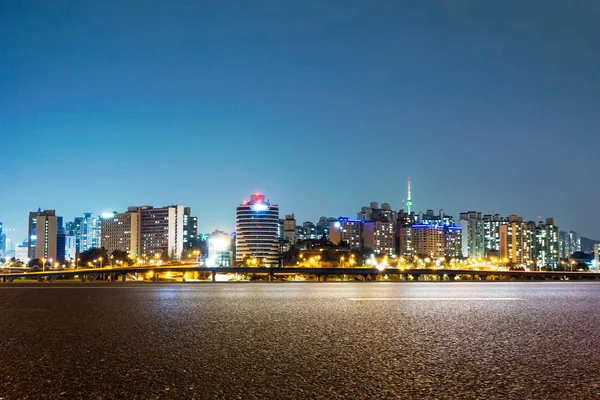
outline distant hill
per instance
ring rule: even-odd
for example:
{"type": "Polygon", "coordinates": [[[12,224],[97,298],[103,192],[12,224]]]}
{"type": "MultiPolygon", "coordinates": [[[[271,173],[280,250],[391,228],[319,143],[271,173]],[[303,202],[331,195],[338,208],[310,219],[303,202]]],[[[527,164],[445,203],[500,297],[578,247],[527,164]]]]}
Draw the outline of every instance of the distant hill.
{"type": "Polygon", "coordinates": [[[584,237],[581,237],[581,250],[588,253],[593,252],[593,248],[595,243],[600,243],[600,240],[596,240],[584,237]]]}

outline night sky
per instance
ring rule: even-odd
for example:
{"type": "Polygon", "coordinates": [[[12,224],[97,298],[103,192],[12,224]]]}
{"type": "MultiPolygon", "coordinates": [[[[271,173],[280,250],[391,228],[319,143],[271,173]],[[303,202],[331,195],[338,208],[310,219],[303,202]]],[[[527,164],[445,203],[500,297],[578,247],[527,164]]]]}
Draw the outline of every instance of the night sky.
{"type": "Polygon", "coordinates": [[[477,210],[487,213],[518,214],[529,220],[554,216],[559,227],[599,239],[600,67],[600,4],[597,0],[483,1],[230,1],[88,1],[2,1],[0,5],[0,134],[1,162],[0,219],[7,228],[18,228],[11,238],[22,241],[26,235],[27,212],[50,207],[68,219],[85,212],[125,211],[128,205],[186,204],[199,218],[199,231],[234,230],[235,206],[257,189],[280,206],[282,214],[295,213],[299,223],[323,216],[352,216],[371,201],[388,202],[398,210],[406,196],[406,179],[413,178],[413,210],[442,209],[456,217],[460,211],[477,210]]]}

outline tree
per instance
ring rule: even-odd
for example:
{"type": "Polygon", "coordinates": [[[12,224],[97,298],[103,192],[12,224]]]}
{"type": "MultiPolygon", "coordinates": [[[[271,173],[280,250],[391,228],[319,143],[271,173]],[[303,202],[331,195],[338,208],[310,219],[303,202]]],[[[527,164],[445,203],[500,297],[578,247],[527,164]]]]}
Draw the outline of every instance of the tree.
{"type": "Polygon", "coordinates": [[[98,267],[108,265],[110,262],[107,250],[103,247],[101,248],[93,248],[83,252],[79,256],[80,260],[79,264],[82,268],[91,267],[98,267]],[[99,260],[102,259],[102,261],[99,260]]]}
{"type": "Polygon", "coordinates": [[[111,253],[111,257],[113,258],[113,263],[116,263],[117,261],[121,261],[125,264],[130,264],[130,260],[129,255],[126,251],[117,249],[111,253]]]}

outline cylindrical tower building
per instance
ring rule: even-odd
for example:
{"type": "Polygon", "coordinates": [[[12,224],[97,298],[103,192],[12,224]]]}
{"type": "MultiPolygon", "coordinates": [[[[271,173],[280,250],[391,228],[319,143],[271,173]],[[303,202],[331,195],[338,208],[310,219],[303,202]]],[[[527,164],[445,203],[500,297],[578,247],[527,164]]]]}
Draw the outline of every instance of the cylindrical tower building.
{"type": "Polygon", "coordinates": [[[266,201],[264,195],[258,193],[251,195],[250,199],[239,205],[236,210],[236,262],[245,262],[250,266],[276,267],[279,266],[279,209],[278,205],[273,205],[266,201]]]}

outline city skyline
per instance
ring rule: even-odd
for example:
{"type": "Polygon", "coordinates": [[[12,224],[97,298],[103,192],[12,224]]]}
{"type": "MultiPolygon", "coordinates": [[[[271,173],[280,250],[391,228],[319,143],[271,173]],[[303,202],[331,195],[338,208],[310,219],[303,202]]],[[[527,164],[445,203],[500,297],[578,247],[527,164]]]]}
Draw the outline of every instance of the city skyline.
{"type": "MultiPolygon", "coordinates": [[[[417,201],[417,208],[412,210],[415,214],[424,213],[428,210],[433,210],[436,212],[443,210],[448,215],[452,216],[458,221],[461,214],[473,211],[479,212],[485,214],[497,214],[507,217],[511,215],[521,216],[525,221],[542,221],[548,218],[554,218],[554,215],[542,216],[538,215],[530,218],[518,212],[508,213],[503,213],[494,211],[475,209],[466,209],[456,212],[451,212],[442,207],[440,208],[420,208],[417,201]]],[[[361,206],[357,205],[354,210],[344,213],[334,213],[330,215],[317,213],[307,218],[298,218],[298,213],[293,210],[289,210],[283,204],[280,215],[283,216],[287,214],[294,214],[299,224],[306,221],[315,222],[321,217],[335,218],[340,217],[347,217],[354,218],[361,206]]],[[[229,224],[219,225],[208,227],[202,223],[204,216],[202,212],[196,212],[198,215],[198,232],[206,234],[211,232],[218,231],[235,232],[235,215],[231,213],[229,224]]],[[[4,223],[5,231],[8,227],[11,233],[9,237],[15,245],[21,243],[22,240],[28,240],[27,227],[27,217],[23,217],[24,227],[9,227],[4,221],[12,219],[8,218],[1,219],[0,214],[0,221],[4,223]],[[23,238],[16,236],[23,230],[23,238]]],[[[77,217],[89,213],[89,211],[78,213],[74,213],[64,212],[56,207],[39,207],[35,209],[45,210],[46,209],[56,210],[59,215],[66,221],[70,221],[77,217]]],[[[98,212],[90,213],[95,216],[100,217],[104,214],[116,212],[121,213],[132,205],[111,209],[103,209],[98,212]]],[[[566,231],[574,231],[584,237],[587,237],[593,240],[598,240],[593,236],[588,236],[584,233],[568,227],[569,221],[560,221],[561,226],[567,226],[566,231]]],[[[184,202],[178,203],[172,202],[161,205],[148,203],[142,205],[164,207],[179,204],[189,204],[184,202]]],[[[399,211],[404,208],[406,211],[405,200],[401,200],[399,208],[394,207],[392,202],[386,202],[392,205],[392,210],[399,211]]],[[[264,192],[255,190],[252,193],[263,195],[264,192]]],[[[279,201],[274,201],[274,204],[280,205],[279,201]]],[[[265,199],[270,202],[270,196],[265,199]]],[[[372,200],[365,204],[370,204],[372,200]]],[[[32,212],[29,209],[27,213],[32,212]]]]}
{"type": "Polygon", "coordinates": [[[353,215],[357,206],[383,200],[398,210],[406,196],[405,178],[413,178],[414,210],[443,209],[454,215],[469,210],[523,216],[526,220],[552,216],[566,228],[599,239],[595,159],[600,142],[597,106],[600,102],[600,61],[595,50],[599,3],[588,1],[503,2],[499,3],[469,1],[436,5],[425,2],[346,3],[343,8],[314,1],[297,8],[270,0],[247,6],[176,4],[156,5],[143,15],[137,12],[140,3],[82,2],[68,6],[20,4],[4,5],[1,15],[0,50],[8,59],[0,67],[3,163],[0,219],[8,229],[24,227],[28,211],[52,207],[67,217],[84,212],[102,213],[135,204],[186,204],[197,210],[202,231],[233,228],[231,211],[248,192],[268,192],[286,213],[294,212],[300,220],[311,220],[321,215],[353,215]]]}

